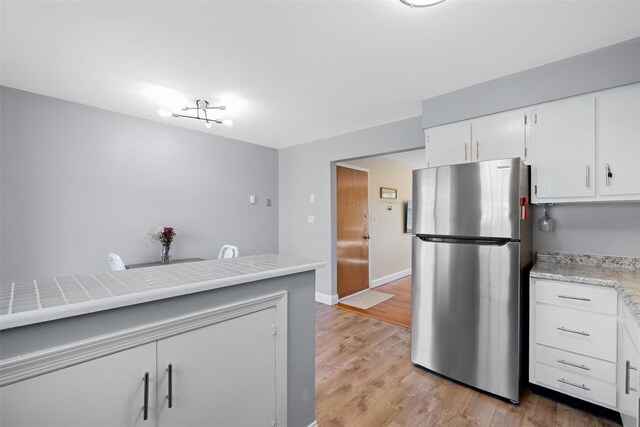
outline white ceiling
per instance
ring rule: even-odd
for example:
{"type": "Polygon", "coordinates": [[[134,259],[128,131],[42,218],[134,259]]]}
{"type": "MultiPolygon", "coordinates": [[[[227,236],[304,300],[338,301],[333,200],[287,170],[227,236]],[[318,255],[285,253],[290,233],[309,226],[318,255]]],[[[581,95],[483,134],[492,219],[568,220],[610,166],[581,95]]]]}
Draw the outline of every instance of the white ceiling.
{"type": "Polygon", "coordinates": [[[277,148],[284,147],[420,115],[422,99],[640,36],[640,1],[449,0],[439,6],[414,10],[396,0],[352,1],[120,1],[1,1],[1,56],[0,81],[3,85],[277,148]],[[235,121],[234,128],[215,126],[209,130],[193,120],[158,117],[157,110],[162,107],[180,107],[198,98],[228,103],[229,108],[225,116],[235,121]]]}

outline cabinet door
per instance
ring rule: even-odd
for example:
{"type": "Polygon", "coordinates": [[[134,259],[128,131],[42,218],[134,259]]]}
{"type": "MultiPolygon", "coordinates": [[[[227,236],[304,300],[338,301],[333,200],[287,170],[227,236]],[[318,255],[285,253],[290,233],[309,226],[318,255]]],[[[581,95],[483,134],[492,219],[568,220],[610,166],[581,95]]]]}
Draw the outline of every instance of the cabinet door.
{"type": "Polygon", "coordinates": [[[104,357],[6,386],[0,388],[0,425],[8,427],[23,427],[45,426],[49,427],[130,426],[151,426],[155,424],[155,393],[156,343],[146,345],[104,357]],[[144,378],[145,372],[149,372],[148,398],[148,419],[144,421],[143,410],[145,387],[144,378]]]}
{"type": "Polygon", "coordinates": [[[472,122],[472,160],[477,161],[503,159],[518,157],[525,161],[525,128],[524,117],[525,115],[523,111],[510,111],[504,113],[492,115],[476,119],[472,122]]]}
{"type": "Polygon", "coordinates": [[[435,127],[425,130],[425,150],[427,163],[427,167],[432,167],[455,164],[464,163],[471,160],[471,123],[468,121],[435,127]]]}
{"type": "Polygon", "coordinates": [[[635,88],[605,93],[599,97],[599,123],[598,142],[599,146],[598,177],[598,187],[601,195],[640,195],[640,86],[635,88]],[[607,176],[609,171],[612,176],[607,176]]]}
{"type": "Polygon", "coordinates": [[[158,427],[191,426],[270,426],[276,419],[276,340],[271,326],[276,322],[276,308],[270,308],[175,336],[158,342],[158,427]],[[172,388],[172,408],[168,406],[169,382],[168,364],[171,364],[172,388]]]}
{"type": "Polygon", "coordinates": [[[534,173],[534,188],[532,192],[534,199],[579,197],[595,196],[595,98],[586,97],[555,103],[538,108],[534,116],[532,148],[535,152],[534,173]]]}
{"type": "Polygon", "coordinates": [[[640,356],[632,342],[626,327],[621,326],[621,357],[619,363],[618,388],[619,390],[618,408],[622,415],[626,415],[626,421],[625,425],[629,424],[629,419],[634,420],[630,424],[636,425],[638,417],[638,369],[640,361],[640,356]]]}

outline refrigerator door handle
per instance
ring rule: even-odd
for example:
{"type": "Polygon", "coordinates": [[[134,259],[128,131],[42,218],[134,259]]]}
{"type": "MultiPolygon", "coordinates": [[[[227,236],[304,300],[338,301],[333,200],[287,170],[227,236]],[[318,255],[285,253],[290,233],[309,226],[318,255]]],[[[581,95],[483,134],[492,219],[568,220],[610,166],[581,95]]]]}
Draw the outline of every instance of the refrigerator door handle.
{"type": "Polygon", "coordinates": [[[462,244],[467,244],[485,246],[503,246],[511,242],[518,242],[518,240],[511,239],[495,238],[479,238],[447,237],[427,235],[415,235],[421,240],[427,242],[439,243],[462,244]]]}

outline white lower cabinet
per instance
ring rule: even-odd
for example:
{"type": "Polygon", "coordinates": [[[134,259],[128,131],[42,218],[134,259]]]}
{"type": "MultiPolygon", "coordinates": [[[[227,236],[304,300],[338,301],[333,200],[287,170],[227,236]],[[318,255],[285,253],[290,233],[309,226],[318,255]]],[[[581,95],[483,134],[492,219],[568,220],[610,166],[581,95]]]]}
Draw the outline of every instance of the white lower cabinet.
{"type": "Polygon", "coordinates": [[[614,288],[531,278],[530,286],[530,353],[529,376],[530,382],[618,411],[625,427],[640,427],[639,421],[640,403],[638,389],[640,382],[640,327],[614,288]]]}
{"type": "Polygon", "coordinates": [[[565,369],[553,368],[539,363],[536,368],[536,378],[538,383],[548,386],[569,395],[593,402],[603,404],[614,407],[616,406],[616,385],[614,384],[603,382],[577,374],[572,373],[565,369]]]}
{"type": "Polygon", "coordinates": [[[24,427],[47,426],[51,427],[136,426],[155,425],[155,419],[155,368],[156,344],[151,343],[16,383],[0,388],[0,426],[5,427],[24,427]],[[143,408],[145,400],[145,373],[149,373],[147,393],[148,411],[148,419],[144,420],[143,408]]]}
{"type": "Polygon", "coordinates": [[[530,382],[612,409],[617,408],[618,306],[616,289],[548,280],[532,279],[530,285],[530,382]]]}
{"type": "Polygon", "coordinates": [[[627,307],[622,307],[622,321],[620,325],[620,351],[618,363],[619,367],[618,374],[618,389],[619,403],[618,408],[622,418],[625,427],[638,427],[638,423],[640,406],[638,391],[640,359],[640,353],[638,350],[640,342],[640,329],[628,313],[627,307]]]}
{"type": "Polygon", "coordinates": [[[158,426],[200,427],[206,419],[206,425],[217,426],[270,426],[276,419],[276,378],[275,341],[271,327],[275,322],[275,309],[269,309],[163,340],[157,342],[158,374],[158,426]],[[170,364],[172,380],[169,387],[169,368],[170,364]],[[171,393],[172,407],[169,408],[169,393],[171,393]]]}
{"type": "MultiPolygon", "coordinates": [[[[286,295],[277,303],[265,303],[257,309],[248,308],[260,304],[261,300],[246,302],[238,308],[233,305],[163,322],[146,328],[158,340],[0,387],[0,426],[5,427],[26,427],[157,426],[161,427],[218,426],[286,426],[286,372],[287,368],[286,339],[286,295]]],[[[136,339],[145,333],[137,329],[117,339],[136,339]]],[[[55,351],[45,356],[43,364],[58,357],[55,351]]],[[[101,340],[91,344],[99,348],[101,340]]],[[[42,366],[36,361],[33,370],[42,366]]]]}

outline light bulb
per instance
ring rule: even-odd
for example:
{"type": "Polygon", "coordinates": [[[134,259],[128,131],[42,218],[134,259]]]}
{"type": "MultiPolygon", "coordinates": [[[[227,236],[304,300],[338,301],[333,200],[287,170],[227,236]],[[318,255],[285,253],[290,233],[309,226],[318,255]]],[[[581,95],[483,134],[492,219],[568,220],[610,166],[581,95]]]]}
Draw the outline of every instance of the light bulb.
{"type": "Polygon", "coordinates": [[[223,121],[222,119],[222,124],[226,126],[233,126],[233,120],[229,119],[224,119],[223,121]]]}
{"type": "Polygon", "coordinates": [[[172,116],[172,112],[170,110],[164,109],[159,109],[158,112],[159,116],[164,117],[170,117],[172,116]]]}
{"type": "Polygon", "coordinates": [[[205,127],[207,128],[211,128],[212,126],[211,122],[209,121],[205,121],[205,127]]]}

